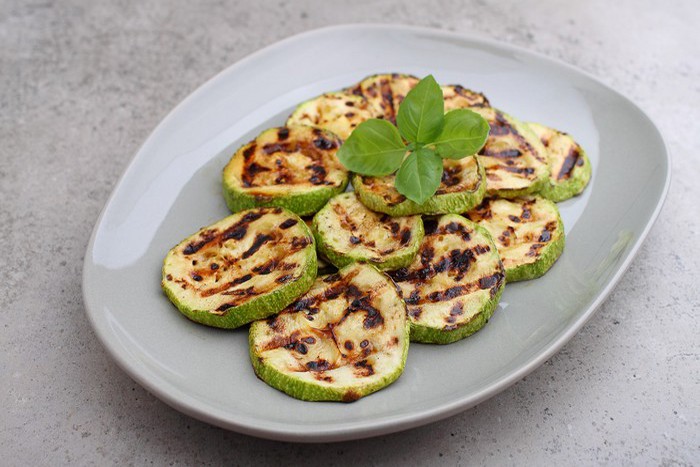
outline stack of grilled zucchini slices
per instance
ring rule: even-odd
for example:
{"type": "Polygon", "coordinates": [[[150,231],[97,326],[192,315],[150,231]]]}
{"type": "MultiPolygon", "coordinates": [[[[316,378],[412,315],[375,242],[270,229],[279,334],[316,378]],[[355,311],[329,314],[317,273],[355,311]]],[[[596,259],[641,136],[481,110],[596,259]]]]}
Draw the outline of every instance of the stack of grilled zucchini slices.
{"type": "Polygon", "coordinates": [[[490,135],[480,153],[457,160],[445,159],[441,183],[435,195],[421,206],[405,198],[394,188],[394,176],[374,177],[348,173],[335,154],[357,125],[373,117],[394,121],[404,96],[420,81],[414,76],[395,73],[373,75],[344,90],[326,93],[300,104],[283,127],[268,129],[236,151],[223,171],[223,196],[233,214],[189,236],[167,254],[162,271],[162,288],[185,317],[206,325],[229,329],[249,324],[249,351],[255,374],[271,386],[301,400],[353,401],[393,383],[403,372],[410,341],[440,344],[457,342],[484,327],[496,309],[506,283],[542,276],[563,252],[565,238],[563,225],[556,203],[581,193],[591,178],[591,165],[584,151],[570,135],[540,124],[523,122],[495,108],[483,94],[458,85],[442,86],[446,111],[465,107],[481,114],[490,124],[490,135]],[[350,179],[355,192],[345,192],[350,179]]]}

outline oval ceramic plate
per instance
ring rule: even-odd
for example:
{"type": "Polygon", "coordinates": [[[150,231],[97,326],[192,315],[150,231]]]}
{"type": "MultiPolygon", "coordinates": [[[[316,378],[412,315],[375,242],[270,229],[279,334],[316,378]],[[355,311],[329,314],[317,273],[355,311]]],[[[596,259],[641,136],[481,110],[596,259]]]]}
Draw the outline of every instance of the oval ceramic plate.
{"type": "Polygon", "coordinates": [[[663,140],[650,119],[631,102],[593,78],[569,66],[512,46],[435,30],[387,25],[353,25],[315,30],[285,40],[247,57],[210,80],[185,100],[156,128],[127,168],[99,218],[87,250],[83,276],[85,304],[95,332],[121,367],[140,384],[175,408],[204,421],[252,435],[290,441],[328,441],[353,439],[398,431],[444,418],[477,404],[525,376],[561,348],[590,317],[618,281],[649,230],[661,206],[669,181],[669,160],[663,140]],[[282,124],[297,104],[316,95],[353,84],[365,76],[380,72],[401,72],[424,76],[432,73],[439,82],[459,84],[485,93],[494,105],[526,121],[540,122],[571,133],[588,152],[593,166],[593,179],[583,195],[560,204],[567,234],[565,253],[546,276],[537,280],[507,285],[500,305],[490,323],[480,333],[447,347],[412,344],[404,374],[395,384],[353,404],[302,402],[284,395],[255,378],[248,356],[247,329],[223,331],[188,322],[169,302],[159,289],[161,262],[168,250],[184,237],[228,214],[221,193],[221,170],[235,150],[265,128],[282,124]]]}

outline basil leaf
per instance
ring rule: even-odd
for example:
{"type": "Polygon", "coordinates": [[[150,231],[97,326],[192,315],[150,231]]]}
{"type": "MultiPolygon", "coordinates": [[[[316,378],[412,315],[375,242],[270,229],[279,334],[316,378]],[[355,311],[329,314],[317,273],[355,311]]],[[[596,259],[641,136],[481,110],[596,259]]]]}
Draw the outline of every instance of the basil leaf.
{"type": "Polygon", "coordinates": [[[434,141],[438,154],[443,158],[458,159],[477,153],[484,145],[488,137],[490,128],[488,123],[482,116],[477,113],[467,109],[456,109],[445,114],[445,120],[444,125],[440,134],[434,141]]]}
{"type": "Polygon", "coordinates": [[[389,121],[378,119],[370,119],[358,125],[341,147],[336,154],[340,161],[350,171],[365,175],[380,176],[391,174],[400,167],[406,152],[406,147],[397,129],[389,121]]]}
{"type": "Polygon", "coordinates": [[[395,181],[395,186],[398,191],[409,199],[421,205],[430,198],[436,191],[441,181],[443,170],[443,164],[442,160],[433,150],[426,148],[421,148],[411,153],[398,170],[395,181]]]}
{"type": "Polygon", "coordinates": [[[425,143],[430,143],[438,136],[443,126],[444,114],[444,100],[442,90],[431,74],[421,80],[406,96],[400,105],[396,120],[401,135],[410,142],[425,143]]]}

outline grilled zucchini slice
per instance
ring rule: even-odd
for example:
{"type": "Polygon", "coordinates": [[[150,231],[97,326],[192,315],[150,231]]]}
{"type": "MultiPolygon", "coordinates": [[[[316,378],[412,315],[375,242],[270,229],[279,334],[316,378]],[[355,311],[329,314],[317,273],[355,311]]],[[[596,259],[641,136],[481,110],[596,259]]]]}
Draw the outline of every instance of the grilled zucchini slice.
{"type": "Polygon", "coordinates": [[[481,114],[490,124],[490,133],[488,139],[478,156],[485,169],[487,181],[486,187],[488,196],[496,196],[506,198],[512,198],[537,192],[543,188],[547,182],[549,174],[546,151],[541,142],[528,126],[516,119],[496,109],[489,107],[475,107],[471,110],[481,114]]]}
{"type": "Polygon", "coordinates": [[[233,156],[223,171],[223,183],[225,200],[230,210],[234,212],[258,206],[279,206],[290,210],[301,216],[314,214],[333,196],[344,191],[348,182],[348,172],[335,155],[342,142],[338,136],[318,128],[303,126],[268,129],[260,134],[256,139],[241,147],[233,156]]]}
{"type": "Polygon", "coordinates": [[[299,399],[313,401],[339,401],[350,402],[383,388],[397,379],[404,369],[409,344],[409,331],[405,305],[391,279],[369,264],[355,263],[342,269],[336,274],[318,278],[308,292],[275,317],[252,323],[249,336],[251,360],[256,374],[269,385],[299,399]]]}
{"type": "Polygon", "coordinates": [[[400,104],[411,89],[420,81],[417,77],[406,74],[393,73],[389,74],[380,74],[369,76],[348,91],[356,95],[363,96],[369,103],[374,112],[375,118],[382,118],[390,121],[395,124],[398,111],[400,104]]]}
{"type": "Polygon", "coordinates": [[[484,94],[476,92],[459,85],[443,85],[441,87],[443,92],[445,113],[446,112],[457,109],[467,108],[468,109],[476,107],[490,107],[490,103],[484,94]]]}
{"type": "Polygon", "coordinates": [[[467,217],[485,227],[491,234],[495,242],[505,268],[507,281],[511,282],[536,278],[546,273],[562,253],[565,242],[564,227],[556,203],[537,195],[510,200],[502,199],[487,199],[478,207],[468,213],[467,217]]]}
{"type": "Polygon", "coordinates": [[[581,193],[589,182],[591,175],[591,164],[584,150],[570,135],[538,123],[528,123],[528,125],[538,137],[546,148],[550,169],[550,176],[548,182],[542,189],[539,194],[555,202],[563,201],[581,193]]]}
{"type": "Polygon", "coordinates": [[[297,108],[287,120],[286,126],[306,125],[321,128],[332,132],[344,140],[348,138],[356,126],[368,119],[374,118],[374,110],[363,97],[343,92],[333,92],[324,94],[301,104],[297,108]]]}
{"type": "Polygon", "coordinates": [[[392,217],[372,211],[363,205],[353,192],[339,195],[330,200],[313,218],[313,232],[319,252],[338,268],[354,262],[368,262],[382,270],[395,269],[409,265],[415,256],[423,237],[423,224],[420,216],[392,217]]]}
{"type": "Polygon", "coordinates": [[[310,288],[316,276],[316,254],[311,231],[298,216],[281,208],[258,208],[237,213],[200,230],[170,250],[165,258],[162,270],[162,288],[174,305],[192,321],[220,328],[235,328],[255,320],[267,317],[280,311],[310,288]]]}
{"type": "Polygon", "coordinates": [[[400,288],[408,309],[408,315],[411,326],[411,341],[441,344],[448,344],[464,338],[481,329],[489,320],[498,304],[505,282],[505,270],[490,234],[483,228],[459,215],[451,214],[425,220],[425,235],[418,254],[410,266],[391,272],[391,276],[400,288]]]}
{"type": "Polygon", "coordinates": [[[352,178],[352,183],[355,191],[362,202],[372,210],[394,216],[404,216],[416,214],[431,214],[462,213],[479,204],[482,200],[485,194],[487,184],[483,167],[476,156],[470,156],[459,160],[443,159],[443,172],[441,182],[435,194],[424,203],[420,205],[408,199],[397,191],[394,185],[395,174],[382,177],[373,177],[354,174],[352,178]]]}

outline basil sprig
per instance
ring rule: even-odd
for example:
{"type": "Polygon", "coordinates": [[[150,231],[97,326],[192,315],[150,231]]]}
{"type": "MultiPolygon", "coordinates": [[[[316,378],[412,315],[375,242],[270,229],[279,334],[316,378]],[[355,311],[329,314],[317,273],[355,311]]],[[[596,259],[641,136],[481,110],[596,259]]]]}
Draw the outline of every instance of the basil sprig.
{"type": "Polygon", "coordinates": [[[442,158],[459,159],[477,153],[484,145],[489,133],[489,123],[478,114],[467,109],[456,109],[445,114],[442,89],[430,74],[421,80],[407,95],[399,107],[396,120],[398,128],[386,120],[370,119],[358,125],[338,151],[337,157],[351,171],[368,176],[384,176],[396,172],[395,186],[398,191],[412,201],[422,204],[435,194],[442,178],[443,167],[442,158]]]}

